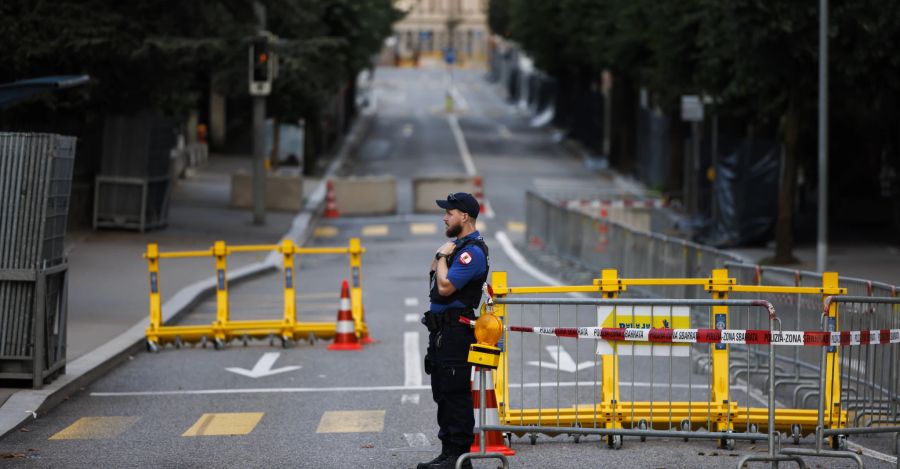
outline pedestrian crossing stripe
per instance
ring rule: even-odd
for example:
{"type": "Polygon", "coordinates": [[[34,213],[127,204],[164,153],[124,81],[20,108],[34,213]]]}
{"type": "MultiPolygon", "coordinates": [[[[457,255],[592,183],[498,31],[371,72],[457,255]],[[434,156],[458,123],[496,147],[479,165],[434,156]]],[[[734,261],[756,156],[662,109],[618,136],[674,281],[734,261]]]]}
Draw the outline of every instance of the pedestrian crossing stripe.
{"type": "Polygon", "coordinates": [[[372,432],[383,432],[384,424],[385,410],[377,410],[375,411],[326,411],[321,418],[316,433],[349,433],[372,432]]]}
{"type": "Polygon", "coordinates": [[[416,235],[437,234],[437,225],[434,223],[411,223],[410,226],[410,233],[416,235]]]}
{"type": "Polygon", "coordinates": [[[262,412],[251,412],[247,413],[207,413],[202,415],[182,436],[213,436],[236,435],[245,435],[251,433],[264,415],[262,412]]]}
{"type": "Polygon", "coordinates": [[[129,428],[138,421],[140,417],[134,416],[101,416],[99,417],[82,417],[64,429],[50,437],[49,440],[74,440],[105,439],[112,438],[120,434],[129,428]]]}
{"type": "Polygon", "coordinates": [[[369,225],[362,228],[362,236],[386,236],[389,231],[388,225],[369,225]]]}
{"type": "Polygon", "coordinates": [[[338,235],[338,231],[337,227],[333,226],[319,226],[321,227],[316,227],[314,231],[313,236],[317,238],[330,238],[334,237],[338,235]]]}

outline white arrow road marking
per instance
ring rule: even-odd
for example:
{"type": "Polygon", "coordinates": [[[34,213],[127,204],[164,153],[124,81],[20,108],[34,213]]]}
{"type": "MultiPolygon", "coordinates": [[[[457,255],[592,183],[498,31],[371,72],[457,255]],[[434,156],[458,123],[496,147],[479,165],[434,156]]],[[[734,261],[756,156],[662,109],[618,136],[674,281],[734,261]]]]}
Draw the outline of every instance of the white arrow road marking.
{"type": "Polygon", "coordinates": [[[575,361],[567,351],[561,346],[550,345],[545,347],[553,359],[553,363],[540,361],[529,361],[528,365],[538,366],[573,373],[594,366],[594,361],[585,361],[576,365],[575,361]]]}
{"type": "Polygon", "coordinates": [[[264,354],[255,365],[252,370],[247,370],[242,368],[232,367],[226,368],[226,370],[240,375],[255,378],[263,377],[296,370],[302,368],[299,366],[287,366],[275,369],[271,368],[280,356],[280,352],[270,352],[264,354]]]}

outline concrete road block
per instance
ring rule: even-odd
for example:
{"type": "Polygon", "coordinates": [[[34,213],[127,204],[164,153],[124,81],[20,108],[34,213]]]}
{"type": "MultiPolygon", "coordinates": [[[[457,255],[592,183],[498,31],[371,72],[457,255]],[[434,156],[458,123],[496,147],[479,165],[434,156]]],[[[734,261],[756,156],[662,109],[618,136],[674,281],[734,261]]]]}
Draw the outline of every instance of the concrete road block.
{"type": "Polygon", "coordinates": [[[421,177],[413,179],[413,187],[414,211],[420,213],[443,213],[444,211],[435,204],[435,200],[447,198],[448,194],[458,192],[463,192],[474,193],[475,189],[473,177],[464,175],[457,176],[435,177],[421,177]]]}
{"type": "MultiPolygon", "coordinates": [[[[278,171],[273,173],[268,173],[266,181],[266,206],[268,210],[298,212],[302,209],[303,195],[303,184],[302,177],[298,174],[278,171]]],[[[252,174],[245,171],[239,171],[232,174],[231,183],[231,195],[230,200],[231,206],[235,208],[248,209],[253,207],[253,197],[252,174]]]]}
{"type": "Polygon", "coordinates": [[[647,232],[650,231],[650,225],[652,210],[650,209],[633,207],[631,208],[612,208],[608,209],[608,219],[612,221],[617,222],[625,226],[634,230],[647,232]]]}
{"type": "Polygon", "coordinates": [[[395,177],[390,176],[375,176],[371,177],[332,178],[335,194],[335,198],[339,216],[396,214],[397,210],[397,190],[395,177]]]}

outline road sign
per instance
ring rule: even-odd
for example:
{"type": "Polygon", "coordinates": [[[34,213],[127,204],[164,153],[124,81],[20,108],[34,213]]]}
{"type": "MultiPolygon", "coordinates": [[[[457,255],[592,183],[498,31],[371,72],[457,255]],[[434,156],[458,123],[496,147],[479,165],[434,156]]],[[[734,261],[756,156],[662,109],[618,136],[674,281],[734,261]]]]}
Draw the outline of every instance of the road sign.
{"type": "Polygon", "coordinates": [[[456,60],[455,55],[455,49],[451,47],[449,47],[444,49],[444,58],[446,65],[450,65],[454,64],[456,60]]]}
{"type": "MultiPolygon", "coordinates": [[[[662,308],[647,306],[597,306],[597,322],[601,327],[610,328],[629,328],[644,329],[657,328],[686,329],[690,327],[690,307],[672,307],[662,308]]],[[[637,342],[630,342],[626,344],[618,344],[617,349],[619,355],[651,356],[666,356],[671,355],[685,357],[690,353],[688,344],[660,345],[655,346],[649,343],[637,342]]],[[[613,353],[613,345],[606,341],[599,341],[596,354],[605,355],[613,353]]]]}
{"type": "Polygon", "coordinates": [[[683,121],[690,122],[699,122],[704,120],[704,106],[699,96],[695,95],[685,95],[681,97],[681,117],[683,121]]]}

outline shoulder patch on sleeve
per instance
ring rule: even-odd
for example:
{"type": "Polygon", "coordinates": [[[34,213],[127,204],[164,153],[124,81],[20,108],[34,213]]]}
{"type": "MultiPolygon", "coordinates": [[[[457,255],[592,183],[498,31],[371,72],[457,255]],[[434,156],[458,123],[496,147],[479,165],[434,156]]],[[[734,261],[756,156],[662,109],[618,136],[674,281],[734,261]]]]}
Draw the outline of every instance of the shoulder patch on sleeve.
{"type": "Polygon", "coordinates": [[[466,265],[470,264],[472,260],[472,256],[468,252],[464,252],[460,255],[459,259],[462,264],[466,265]]]}

